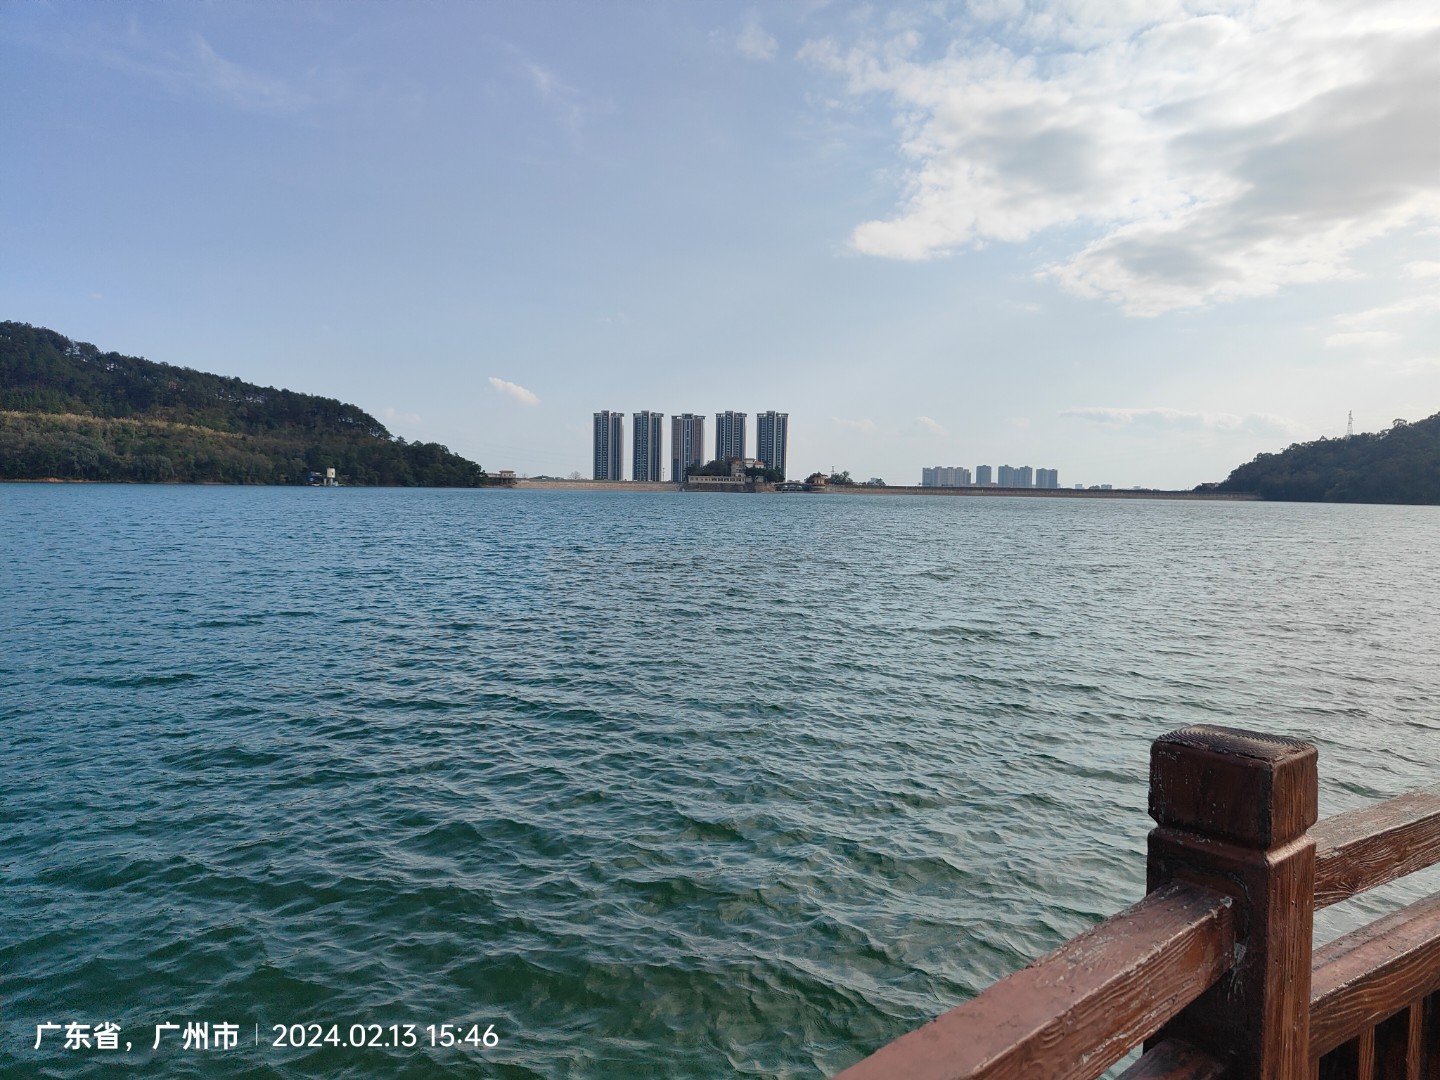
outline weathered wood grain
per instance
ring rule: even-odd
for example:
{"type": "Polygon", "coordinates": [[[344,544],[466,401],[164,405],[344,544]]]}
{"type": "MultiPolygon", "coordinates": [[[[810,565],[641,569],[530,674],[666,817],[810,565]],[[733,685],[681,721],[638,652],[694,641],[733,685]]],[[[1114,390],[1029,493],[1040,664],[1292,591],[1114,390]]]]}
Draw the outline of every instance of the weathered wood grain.
{"type": "Polygon", "coordinates": [[[1440,1080],[1440,1001],[1433,993],[1423,1001],[1421,1008],[1421,1070],[1422,1080],[1440,1080]]]}
{"type": "Polygon", "coordinates": [[[1161,1041],[1142,1055],[1140,1059],[1120,1074],[1118,1080],[1220,1080],[1225,1074],[1225,1065],[1213,1056],[1183,1041],[1170,1039],[1161,1041]]]}
{"type": "Polygon", "coordinates": [[[1322,908],[1440,862],[1440,789],[1433,788],[1412,793],[1320,821],[1310,832],[1317,844],[1316,906],[1322,908]]]}
{"type": "Polygon", "coordinates": [[[1311,994],[1310,1048],[1312,1056],[1323,1056],[1386,1019],[1440,989],[1440,894],[1420,901],[1333,941],[1315,953],[1311,994]]]}
{"type": "Polygon", "coordinates": [[[1318,812],[1318,786],[1315,782],[1317,751],[1313,745],[1297,740],[1244,730],[1197,724],[1167,734],[1152,742],[1149,811],[1158,825],[1182,828],[1252,848],[1270,848],[1303,834],[1316,820],[1318,812]]]}
{"type": "Polygon", "coordinates": [[[1375,1068],[1377,1080],[1421,1080],[1422,1048],[1421,1038],[1423,1002],[1417,1002],[1376,1026],[1376,1049],[1375,1068]]]}
{"type": "Polygon", "coordinates": [[[1029,966],[996,983],[974,999],[907,1034],[838,1075],[847,1080],[1092,1080],[1219,979],[1233,963],[1234,931],[1229,898],[1178,883],[1158,890],[1029,966]]]}
{"type": "Polygon", "coordinates": [[[1318,1059],[1318,1080],[1373,1080],[1374,1074],[1375,1042],[1373,1028],[1366,1028],[1360,1035],[1348,1040],[1318,1059]]]}
{"type": "Polygon", "coordinates": [[[1183,1039],[1224,1062],[1231,1080],[1305,1080],[1310,1070],[1308,1024],[1314,877],[1314,843],[1307,831],[1316,818],[1318,789],[1315,748],[1311,744],[1228,729],[1195,726],[1161,737],[1152,745],[1150,808],[1158,827],[1149,836],[1147,875],[1150,889],[1176,880],[1230,894],[1235,900],[1240,957],[1225,978],[1166,1025],[1160,1037],[1183,1039]]]}

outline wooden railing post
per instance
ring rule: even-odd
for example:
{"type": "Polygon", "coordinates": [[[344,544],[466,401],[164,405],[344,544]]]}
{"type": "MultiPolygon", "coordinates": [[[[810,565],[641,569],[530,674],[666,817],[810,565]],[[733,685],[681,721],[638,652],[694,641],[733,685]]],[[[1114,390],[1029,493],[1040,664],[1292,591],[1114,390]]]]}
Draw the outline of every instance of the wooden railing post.
{"type": "Polygon", "coordinates": [[[1309,1014],[1316,844],[1306,833],[1317,817],[1317,753],[1309,743],[1220,727],[1195,726],[1164,735],[1151,745],[1150,813],[1158,825],[1150,834],[1147,873],[1149,890],[1176,880],[1191,883],[1231,896],[1235,905],[1237,963],[1230,973],[1173,1019],[1150,1044],[1169,1038],[1183,1039],[1226,1063],[1228,1080],[1306,1080],[1309,1076],[1309,1014]]]}

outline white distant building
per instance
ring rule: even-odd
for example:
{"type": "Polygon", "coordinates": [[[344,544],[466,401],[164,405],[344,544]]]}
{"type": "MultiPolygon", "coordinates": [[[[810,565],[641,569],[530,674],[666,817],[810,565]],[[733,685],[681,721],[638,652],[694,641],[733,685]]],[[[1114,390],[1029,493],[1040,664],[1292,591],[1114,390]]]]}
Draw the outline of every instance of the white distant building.
{"type": "Polygon", "coordinates": [[[999,487],[1006,488],[1029,488],[1034,487],[1033,470],[1030,466],[1016,467],[1001,465],[998,470],[997,482],[999,487]]]}
{"type": "Polygon", "coordinates": [[[921,486],[926,487],[945,488],[971,486],[972,482],[970,469],[963,467],[946,467],[936,466],[923,468],[921,486]]]}

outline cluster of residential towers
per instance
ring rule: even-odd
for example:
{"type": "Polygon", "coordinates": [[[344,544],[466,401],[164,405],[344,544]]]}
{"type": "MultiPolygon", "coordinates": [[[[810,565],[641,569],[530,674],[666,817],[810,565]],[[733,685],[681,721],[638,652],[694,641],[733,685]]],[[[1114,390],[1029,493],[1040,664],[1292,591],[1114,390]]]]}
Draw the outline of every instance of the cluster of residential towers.
{"type": "MultiPolygon", "coordinates": [[[[630,480],[662,482],[664,448],[662,438],[664,413],[641,410],[634,413],[630,480]]],[[[689,469],[706,464],[704,414],[684,413],[672,415],[668,479],[682,484],[689,469]]],[[[623,480],[624,413],[604,409],[594,413],[594,480],[623,480]]],[[[785,471],[788,445],[788,413],[770,411],[757,413],[756,459],[766,467],[785,471]]],[[[729,411],[715,413],[714,460],[746,459],[748,413],[729,411]]]]}
{"type": "Polygon", "coordinates": [[[921,487],[958,487],[979,486],[986,487],[1058,489],[1058,469],[1033,469],[1029,466],[1015,467],[1004,465],[998,466],[998,475],[992,474],[992,466],[978,465],[975,470],[973,481],[971,471],[965,467],[926,467],[922,469],[921,487]]]}

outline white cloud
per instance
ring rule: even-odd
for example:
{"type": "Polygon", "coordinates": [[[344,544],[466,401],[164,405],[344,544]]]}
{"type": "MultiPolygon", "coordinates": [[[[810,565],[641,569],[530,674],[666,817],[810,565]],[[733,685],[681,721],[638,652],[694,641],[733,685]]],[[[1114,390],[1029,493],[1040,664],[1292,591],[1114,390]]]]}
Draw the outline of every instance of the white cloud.
{"type": "Polygon", "coordinates": [[[265,111],[294,111],[312,104],[313,94],[295,86],[280,77],[245,66],[221,56],[198,34],[195,43],[196,70],[204,83],[239,107],[265,111]]]}
{"type": "Polygon", "coordinates": [[[187,48],[170,48],[150,39],[133,22],[129,34],[120,42],[95,46],[91,54],[112,68],[153,81],[177,97],[205,97],[243,111],[278,114],[298,113],[319,106],[334,104],[349,96],[353,89],[343,72],[328,66],[313,66],[300,78],[289,78],[241,63],[219,54],[201,34],[194,35],[187,48]]]}
{"type": "Polygon", "coordinates": [[[919,416],[915,418],[917,422],[928,429],[935,434],[942,436],[947,436],[948,432],[939,422],[927,416],[919,416]]]}
{"type": "Polygon", "coordinates": [[[777,40],[757,24],[751,23],[736,37],[736,50],[742,56],[748,59],[760,61],[774,60],[778,47],[777,40]]]}
{"type": "Polygon", "coordinates": [[[528,406],[537,406],[540,402],[538,396],[531,391],[518,384],[491,376],[489,381],[493,388],[500,393],[528,406]]]}
{"type": "Polygon", "coordinates": [[[1427,279],[1440,278],[1440,261],[1415,261],[1407,264],[1404,269],[1404,276],[1414,279],[1427,279]]]}
{"type": "Polygon", "coordinates": [[[1323,341],[1324,348],[1378,348],[1388,346],[1403,340],[1403,336],[1392,331],[1378,330],[1368,331],[1347,331],[1334,333],[1326,336],[1323,341]]]}
{"type": "Polygon", "coordinates": [[[382,418],[388,423],[420,424],[423,418],[416,414],[399,412],[394,406],[387,406],[382,411],[382,418]]]}
{"type": "Polygon", "coordinates": [[[1283,286],[1346,277],[1350,252],[1387,233],[1440,219],[1440,7],[1425,0],[1343,0],[1321,5],[1295,0],[1174,1],[1095,4],[1089,0],[1050,0],[1024,5],[993,1],[938,27],[912,27],[844,47],[829,39],[806,44],[801,55],[846,77],[851,93],[885,95],[897,111],[908,168],[906,192],[895,215],[856,226],[851,243],[859,252],[900,259],[928,259],[993,241],[1021,242],[1049,229],[1089,235],[1040,271],[1072,293],[1111,301],[1139,316],[1271,293],[1283,286]]]}
{"type": "Polygon", "coordinates": [[[1219,412],[1190,411],[1159,407],[1135,408],[1101,407],[1077,407],[1060,411],[1059,415],[1096,423],[1118,430],[1128,430],[1140,433],[1177,433],[1236,432],[1254,436],[1285,437],[1299,431],[1299,426],[1287,418],[1270,414],[1256,413],[1241,415],[1219,412]]]}
{"type": "Polygon", "coordinates": [[[578,132],[584,120],[584,112],[578,101],[578,92],[572,87],[562,82],[555,73],[534,62],[525,62],[524,69],[532,84],[543,100],[557,110],[563,125],[573,134],[578,132]]]}
{"type": "Polygon", "coordinates": [[[1364,362],[1368,368],[1375,369],[1391,375],[1404,376],[1427,375],[1440,371],[1440,355],[1422,355],[1393,360],[1368,358],[1364,362]]]}
{"type": "Polygon", "coordinates": [[[1369,309],[1337,316],[1330,320],[1335,329],[1323,339],[1326,348],[1347,347],[1359,347],[1374,348],[1393,345],[1406,339],[1407,335],[1399,331],[1395,327],[1409,327],[1417,317],[1440,311],[1440,294],[1423,293],[1369,309]]]}
{"type": "Polygon", "coordinates": [[[533,61],[525,60],[522,67],[532,85],[546,105],[550,108],[573,143],[578,139],[586,118],[586,112],[577,90],[561,81],[555,73],[533,61]]]}
{"type": "Polygon", "coordinates": [[[591,116],[614,111],[613,103],[595,97],[566,82],[559,73],[534,59],[528,53],[513,42],[505,41],[501,45],[513,58],[520,72],[565,134],[573,149],[579,151],[585,126],[591,116]]]}
{"type": "Polygon", "coordinates": [[[873,420],[867,419],[844,419],[837,417],[831,417],[834,423],[843,427],[858,431],[867,432],[873,430],[875,426],[873,420]]]}

